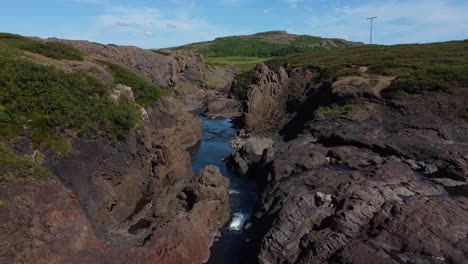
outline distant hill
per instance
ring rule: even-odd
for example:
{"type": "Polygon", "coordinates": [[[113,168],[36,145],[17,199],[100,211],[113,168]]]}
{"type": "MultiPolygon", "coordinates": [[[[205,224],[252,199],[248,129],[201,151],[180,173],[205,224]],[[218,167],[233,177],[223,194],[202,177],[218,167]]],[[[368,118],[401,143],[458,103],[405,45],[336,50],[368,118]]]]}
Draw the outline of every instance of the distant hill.
{"type": "Polygon", "coordinates": [[[247,57],[259,57],[264,58],[285,56],[315,50],[329,50],[338,48],[362,45],[364,43],[352,42],[342,39],[330,39],[306,35],[300,35],[290,34],[285,31],[270,31],[251,35],[242,35],[217,38],[211,41],[195,43],[177,47],[162,49],[158,51],[165,52],[169,52],[175,50],[190,50],[202,54],[206,57],[232,57],[236,56],[247,57]]]}

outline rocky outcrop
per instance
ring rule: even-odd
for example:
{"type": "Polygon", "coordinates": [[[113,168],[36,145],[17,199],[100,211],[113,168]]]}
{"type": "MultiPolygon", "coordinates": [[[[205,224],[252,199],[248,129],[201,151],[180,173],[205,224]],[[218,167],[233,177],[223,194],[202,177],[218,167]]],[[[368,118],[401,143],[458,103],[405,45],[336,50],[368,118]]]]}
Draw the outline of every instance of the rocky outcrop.
{"type": "Polygon", "coordinates": [[[115,89],[111,92],[110,97],[112,100],[117,102],[121,99],[124,98],[124,99],[130,101],[128,102],[133,102],[135,101],[135,97],[133,91],[131,87],[120,84],[118,84],[115,89]]]}
{"type": "MultiPolygon", "coordinates": [[[[209,258],[209,249],[217,229],[229,218],[228,182],[215,167],[207,167],[196,176],[187,182],[187,186],[178,196],[179,209],[174,216],[161,226],[151,228],[150,233],[140,245],[136,246],[129,242],[111,243],[96,236],[92,225],[80,209],[79,199],[72,191],[68,190],[57,180],[39,182],[22,179],[16,179],[0,186],[1,198],[7,200],[6,205],[0,207],[0,217],[3,221],[0,225],[2,244],[0,255],[0,262],[5,263],[134,263],[203,263],[209,258]]],[[[144,226],[147,222],[141,221],[139,226],[144,226]]]]}
{"type": "Polygon", "coordinates": [[[175,51],[167,55],[131,46],[126,46],[106,45],[85,41],[79,41],[55,39],[48,39],[48,41],[59,41],[73,46],[85,52],[94,59],[104,59],[111,62],[124,65],[152,81],[153,83],[162,87],[187,86],[198,88],[206,86],[205,66],[201,55],[187,51],[175,51]]]}
{"type": "Polygon", "coordinates": [[[223,66],[207,65],[206,67],[207,85],[209,89],[211,89],[222,92],[229,92],[231,84],[233,81],[235,76],[240,73],[239,69],[231,65],[223,66]]]}
{"type": "Polygon", "coordinates": [[[0,263],[23,263],[33,259],[40,260],[38,263],[201,263],[208,259],[210,246],[218,229],[228,220],[228,180],[222,176],[217,168],[207,167],[194,177],[192,172],[189,155],[185,148],[200,139],[200,121],[182,110],[182,106],[174,98],[164,97],[151,109],[147,109],[148,118],[138,131],[124,140],[115,142],[104,139],[89,140],[77,139],[69,156],[61,157],[48,153],[44,164],[61,180],[44,181],[20,179],[1,184],[0,198],[6,205],[0,207],[0,240],[4,241],[0,253],[0,263]]]}
{"type": "Polygon", "coordinates": [[[365,263],[371,260],[380,263],[465,263],[468,258],[468,226],[463,219],[468,216],[468,197],[465,192],[468,180],[468,123],[460,116],[468,103],[468,89],[458,88],[448,92],[435,91],[393,96],[387,90],[391,89],[392,77],[364,74],[360,76],[335,79],[322,79],[320,68],[283,69],[275,71],[260,65],[253,83],[249,88],[244,116],[246,128],[256,133],[264,133],[261,125],[270,123],[270,131],[282,135],[284,141],[279,140],[254,164],[255,176],[262,191],[253,216],[246,226],[249,237],[250,258],[246,263],[365,263]],[[294,94],[291,89],[293,82],[301,83],[303,89],[294,94]],[[287,77],[280,77],[286,71],[287,77]]]}
{"type": "Polygon", "coordinates": [[[213,119],[220,118],[230,118],[235,117],[240,115],[240,103],[238,100],[234,99],[218,97],[215,97],[207,102],[207,109],[205,113],[206,116],[213,119]]]}
{"type": "Polygon", "coordinates": [[[253,172],[255,168],[255,164],[259,162],[262,156],[267,149],[272,148],[274,143],[272,139],[266,138],[250,137],[242,142],[242,145],[237,152],[231,154],[228,158],[227,165],[235,172],[239,175],[248,175],[253,172]]]}
{"type": "Polygon", "coordinates": [[[257,205],[256,213],[247,225],[250,238],[253,258],[249,261],[263,263],[362,263],[369,259],[385,261],[384,263],[442,263],[446,261],[453,263],[463,263],[468,257],[466,234],[468,230],[468,226],[462,219],[468,215],[468,196],[453,190],[464,188],[466,181],[458,181],[458,187],[445,188],[428,176],[413,170],[402,159],[392,155],[386,156],[367,149],[350,146],[328,147],[315,143],[316,139],[310,136],[302,137],[275,147],[276,156],[262,159],[257,175],[265,188],[257,205]]]}
{"type": "Polygon", "coordinates": [[[247,98],[244,103],[244,107],[243,122],[247,131],[253,131],[258,133],[274,131],[283,126],[287,115],[294,110],[296,106],[300,103],[300,99],[304,96],[304,93],[309,84],[318,76],[315,68],[295,68],[286,70],[284,67],[280,67],[276,72],[263,63],[257,65],[255,75],[253,79],[253,84],[248,87],[247,98]]]}

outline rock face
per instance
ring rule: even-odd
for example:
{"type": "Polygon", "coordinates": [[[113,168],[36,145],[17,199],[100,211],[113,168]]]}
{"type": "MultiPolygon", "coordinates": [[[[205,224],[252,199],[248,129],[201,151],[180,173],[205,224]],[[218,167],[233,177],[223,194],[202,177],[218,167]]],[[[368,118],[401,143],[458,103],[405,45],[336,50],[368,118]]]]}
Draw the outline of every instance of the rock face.
{"type": "Polygon", "coordinates": [[[207,109],[205,115],[212,119],[221,118],[230,118],[241,115],[240,114],[240,104],[238,100],[234,99],[224,98],[220,97],[216,97],[207,102],[207,109]]]}
{"type": "Polygon", "coordinates": [[[231,84],[233,81],[235,76],[240,73],[239,69],[231,65],[221,66],[207,65],[206,70],[207,82],[208,88],[218,91],[223,92],[229,92],[231,84]]]}
{"type": "Polygon", "coordinates": [[[273,147],[273,140],[266,138],[250,137],[244,141],[242,147],[236,152],[230,155],[228,159],[228,166],[239,175],[247,175],[253,172],[256,163],[258,163],[266,150],[273,147]]]}
{"type": "Polygon", "coordinates": [[[217,168],[207,167],[197,176],[193,176],[189,155],[185,148],[200,139],[200,121],[182,110],[182,106],[175,99],[163,97],[152,109],[147,109],[148,119],[138,132],[118,143],[100,139],[90,141],[78,140],[74,143],[72,152],[66,157],[58,157],[48,153],[45,163],[60,180],[40,181],[21,179],[3,184],[0,197],[7,205],[0,207],[0,240],[5,242],[0,253],[0,263],[23,263],[35,258],[40,263],[202,263],[208,259],[210,246],[217,231],[228,219],[228,181],[222,176],[217,168]]]}
{"type": "Polygon", "coordinates": [[[250,85],[247,94],[247,99],[244,104],[244,112],[243,119],[246,131],[264,132],[273,131],[284,125],[286,115],[293,110],[299,104],[305,90],[317,75],[315,68],[307,68],[303,69],[297,68],[287,70],[281,66],[278,71],[272,70],[264,64],[258,64],[256,70],[252,85],[250,85]]]}
{"type": "Polygon", "coordinates": [[[202,56],[193,52],[185,51],[179,51],[173,52],[169,55],[165,55],[151,51],[131,46],[104,45],[85,41],[78,41],[54,39],[48,39],[54,41],[59,41],[73,46],[98,59],[104,59],[115,63],[124,65],[146,77],[155,84],[164,87],[173,87],[177,85],[195,87],[204,87],[206,83],[205,68],[202,56]]]}
{"type": "Polygon", "coordinates": [[[306,68],[272,70],[261,64],[248,93],[244,115],[246,128],[257,133],[264,133],[264,127],[283,136],[284,141],[278,141],[254,164],[256,177],[262,191],[253,216],[248,223],[250,258],[245,263],[366,263],[370,261],[377,263],[465,263],[468,259],[468,225],[464,219],[468,216],[468,197],[466,190],[468,183],[468,124],[461,114],[468,104],[468,90],[461,87],[450,92],[427,91],[412,95],[392,96],[388,91],[392,77],[366,75],[326,80],[320,78],[320,69],[306,68]],[[301,83],[302,89],[294,92],[295,83],[301,83]]]}
{"type": "Polygon", "coordinates": [[[462,219],[468,215],[468,200],[466,194],[457,196],[413,170],[400,159],[394,156],[381,156],[367,149],[348,146],[326,148],[320,144],[314,144],[311,137],[303,137],[277,147],[275,157],[262,163],[264,169],[263,174],[258,174],[266,187],[250,225],[250,230],[254,259],[260,263],[364,263],[368,258],[385,263],[437,263],[441,259],[454,263],[463,263],[468,257],[466,233],[468,226],[462,219]]]}

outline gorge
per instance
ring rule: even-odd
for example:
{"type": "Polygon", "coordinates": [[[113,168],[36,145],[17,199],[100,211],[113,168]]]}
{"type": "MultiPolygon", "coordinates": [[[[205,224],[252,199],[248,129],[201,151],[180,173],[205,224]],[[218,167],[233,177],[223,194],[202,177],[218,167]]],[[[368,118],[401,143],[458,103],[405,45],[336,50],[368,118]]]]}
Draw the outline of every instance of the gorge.
{"type": "Polygon", "coordinates": [[[425,44],[382,46],[296,35],[275,31],[246,36],[236,36],[177,48],[152,51],[129,46],[106,45],[84,41],[30,38],[4,33],[0,36],[0,263],[211,263],[305,264],[315,263],[467,263],[468,254],[468,41],[425,44]],[[226,51],[217,48],[235,41],[251,53],[263,42],[261,52],[273,52],[276,57],[261,57],[262,62],[228,65],[219,62],[226,51]]]}

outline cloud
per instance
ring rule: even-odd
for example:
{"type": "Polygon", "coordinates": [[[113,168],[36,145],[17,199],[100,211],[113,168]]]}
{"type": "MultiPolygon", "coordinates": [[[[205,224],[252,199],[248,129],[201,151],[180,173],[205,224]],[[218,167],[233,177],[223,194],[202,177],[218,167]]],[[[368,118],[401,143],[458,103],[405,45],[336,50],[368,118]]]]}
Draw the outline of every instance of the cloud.
{"type": "Polygon", "coordinates": [[[131,29],[145,29],[150,31],[153,30],[171,31],[175,30],[185,32],[189,32],[205,30],[212,28],[212,26],[202,19],[194,18],[185,13],[170,14],[166,14],[157,9],[151,8],[139,8],[117,7],[110,9],[104,14],[97,17],[98,25],[103,29],[107,29],[109,30],[122,28],[131,29]]]}
{"type": "Polygon", "coordinates": [[[306,22],[310,27],[314,34],[330,37],[341,37],[355,40],[368,41],[369,35],[369,21],[364,18],[372,16],[379,17],[374,21],[375,29],[375,38],[379,43],[392,44],[396,43],[427,42],[441,41],[456,38],[460,39],[468,37],[468,19],[465,10],[468,10],[468,3],[464,2],[456,4],[447,0],[419,0],[411,1],[393,0],[382,3],[369,2],[364,4],[356,5],[350,5],[342,7],[336,7],[326,12],[319,12],[314,16],[309,18],[306,22]]]}
{"type": "Polygon", "coordinates": [[[110,42],[118,44],[128,44],[151,48],[156,48],[180,45],[184,43],[189,43],[197,41],[211,40],[218,36],[231,33],[210,24],[202,18],[195,17],[189,13],[190,10],[184,9],[162,10],[154,8],[144,7],[138,7],[120,6],[106,9],[101,15],[94,17],[95,28],[98,33],[97,41],[102,39],[106,42],[110,42]]]}
{"type": "Polygon", "coordinates": [[[287,2],[290,8],[297,8],[299,3],[303,1],[301,0],[287,0],[287,2]]]}

